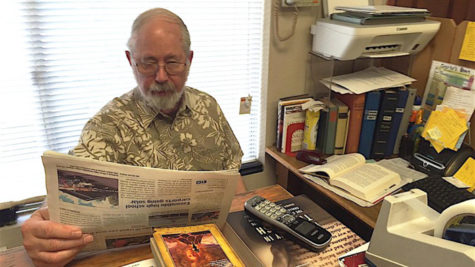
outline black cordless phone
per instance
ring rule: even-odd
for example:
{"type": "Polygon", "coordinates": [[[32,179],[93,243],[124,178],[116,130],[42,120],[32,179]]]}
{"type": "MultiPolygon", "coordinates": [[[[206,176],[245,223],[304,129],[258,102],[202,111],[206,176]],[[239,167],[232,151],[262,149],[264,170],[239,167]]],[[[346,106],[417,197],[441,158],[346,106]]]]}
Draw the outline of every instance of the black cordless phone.
{"type": "Polygon", "coordinates": [[[313,221],[311,221],[302,216],[294,216],[286,209],[281,205],[269,201],[260,196],[256,196],[246,201],[244,205],[245,211],[269,225],[274,229],[278,231],[283,232],[297,241],[314,251],[318,251],[325,247],[329,244],[332,237],[331,233],[313,221]]]}

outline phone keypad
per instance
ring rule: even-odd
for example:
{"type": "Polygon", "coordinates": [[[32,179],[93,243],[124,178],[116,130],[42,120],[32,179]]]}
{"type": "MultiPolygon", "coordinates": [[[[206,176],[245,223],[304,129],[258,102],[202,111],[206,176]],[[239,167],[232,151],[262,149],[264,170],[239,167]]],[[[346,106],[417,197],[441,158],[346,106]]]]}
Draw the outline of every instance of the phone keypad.
{"type": "Polygon", "coordinates": [[[287,225],[289,225],[295,222],[295,217],[292,215],[288,213],[287,209],[286,209],[280,205],[276,204],[265,199],[256,198],[254,203],[251,204],[254,209],[260,212],[264,215],[271,218],[272,219],[277,220],[287,225]]]}

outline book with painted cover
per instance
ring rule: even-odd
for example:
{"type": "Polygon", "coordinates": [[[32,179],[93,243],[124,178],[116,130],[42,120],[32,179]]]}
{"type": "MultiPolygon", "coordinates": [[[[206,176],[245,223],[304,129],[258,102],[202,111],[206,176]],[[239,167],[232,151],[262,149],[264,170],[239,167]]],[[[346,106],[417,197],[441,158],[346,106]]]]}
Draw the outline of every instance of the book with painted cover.
{"type": "Polygon", "coordinates": [[[174,266],[178,267],[193,266],[237,266],[235,267],[245,266],[243,262],[222,233],[215,224],[198,225],[182,227],[162,228],[155,228],[153,236],[151,239],[151,249],[158,266],[174,266]]]}
{"type": "Polygon", "coordinates": [[[330,185],[338,187],[345,190],[355,196],[364,200],[372,203],[399,188],[401,184],[401,179],[399,174],[381,166],[375,163],[366,163],[365,157],[361,154],[357,153],[350,153],[352,154],[338,155],[327,158],[327,163],[323,165],[309,165],[299,169],[302,172],[322,178],[327,179],[330,185]]]}

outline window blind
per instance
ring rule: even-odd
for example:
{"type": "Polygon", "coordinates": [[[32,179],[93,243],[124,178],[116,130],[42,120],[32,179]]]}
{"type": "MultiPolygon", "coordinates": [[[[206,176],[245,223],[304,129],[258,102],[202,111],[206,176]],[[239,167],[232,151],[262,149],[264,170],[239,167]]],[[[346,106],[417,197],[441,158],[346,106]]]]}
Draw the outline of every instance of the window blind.
{"type": "Polygon", "coordinates": [[[84,123],[113,97],[119,96],[133,88],[136,84],[124,53],[132,22],[138,14],[152,7],[164,7],[180,15],[189,28],[194,56],[187,84],[210,94],[216,98],[239,141],[244,152],[243,163],[257,159],[259,154],[261,82],[264,0],[223,1],[211,0],[196,1],[188,0],[178,1],[70,0],[32,1],[6,1],[0,5],[4,11],[1,21],[4,40],[0,45],[4,55],[0,79],[3,100],[0,130],[0,163],[2,171],[0,182],[0,202],[45,194],[44,173],[40,156],[47,149],[65,153],[76,145],[84,123]],[[252,96],[252,108],[250,115],[239,115],[240,96],[252,96]]]}

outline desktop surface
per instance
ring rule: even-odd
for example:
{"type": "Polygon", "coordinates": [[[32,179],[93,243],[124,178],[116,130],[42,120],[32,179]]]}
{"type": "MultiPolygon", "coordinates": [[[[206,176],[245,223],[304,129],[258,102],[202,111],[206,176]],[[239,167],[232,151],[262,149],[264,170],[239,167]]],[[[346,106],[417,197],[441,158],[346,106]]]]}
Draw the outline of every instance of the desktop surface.
{"type": "MultiPolygon", "coordinates": [[[[143,246],[117,251],[106,251],[95,255],[72,261],[68,266],[101,266],[105,267],[110,266],[121,266],[143,260],[153,258],[153,257],[149,244],[143,246]]],[[[291,194],[279,185],[270,186],[243,193],[235,195],[230,208],[230,212],[240,211],[243,210],[244,204],[245,201],[256,195],[262,196],[273,202],[278,201],[292,197],[291,194]]]]}

